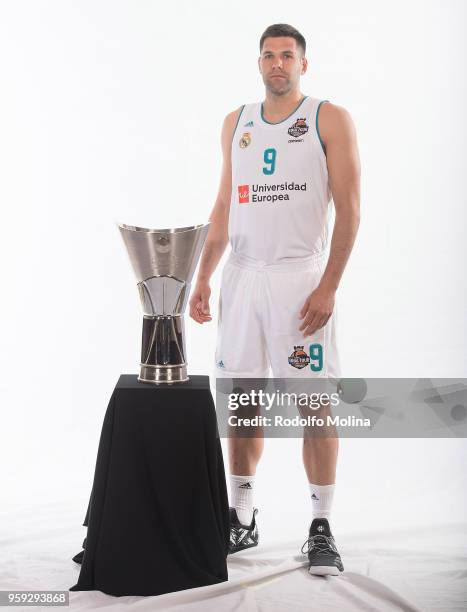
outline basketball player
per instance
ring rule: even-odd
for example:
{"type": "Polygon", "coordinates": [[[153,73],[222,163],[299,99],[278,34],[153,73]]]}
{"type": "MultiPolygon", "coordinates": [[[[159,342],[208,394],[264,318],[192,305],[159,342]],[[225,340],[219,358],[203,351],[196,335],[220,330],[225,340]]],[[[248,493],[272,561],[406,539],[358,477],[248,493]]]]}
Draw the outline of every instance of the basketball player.
{"type": "MultiPolygon", "coordinates": [[[[295,378],[315,376],[340,377],[339,361],[336,342],[335,295],[355,239],[359,223],[359,194],[360,164],[354,125],[347,111],[338,105],[300,93],[300,77],[307,71],[306,44],[304,37],[290,25],[274,24],[261,35],[258,65],[265,87],[265,98],[262,103],[246,104],[226,116],[222,130],[223,165],[219,193],[210,218],[211,224],[201,260],[196,284],[190,302],[190,316],[200,324],[210,321],[210,278],[230,240],[231,252],[223,271],[220,295],[215,377],[244,377],[267,378],[270,366],[274,377],[295,378]],[[331,198],[335,207],[335,222],[327,262],[325,255],[328,239],[328,216],[331,198]]],[[[344,569],[329,524],[334,488],[338,447],[338,437],[303,437],[303,459],[310,490],[312,518],[306,543],[310,574],[337,575],[344,569]]],[[[228,442],[231,486],[231,520],[230,554],[258,544],[258,532],[253,496],[256,467],[263,450],[264,438],[230,438],[228,442]]]]}

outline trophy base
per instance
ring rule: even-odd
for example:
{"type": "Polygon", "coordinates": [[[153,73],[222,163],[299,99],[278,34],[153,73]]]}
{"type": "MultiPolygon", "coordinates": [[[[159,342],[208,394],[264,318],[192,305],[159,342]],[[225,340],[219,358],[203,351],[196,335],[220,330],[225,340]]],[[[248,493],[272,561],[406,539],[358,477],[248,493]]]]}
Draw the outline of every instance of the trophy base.
{"type": "Polygon", "coordinates": [[[187,373],[186,365],[174,365],[168,366],[158,365],[140,364],[140,374],[137,379],[141,382],[155,384],[170,384],[189,381],[187,373]]]}

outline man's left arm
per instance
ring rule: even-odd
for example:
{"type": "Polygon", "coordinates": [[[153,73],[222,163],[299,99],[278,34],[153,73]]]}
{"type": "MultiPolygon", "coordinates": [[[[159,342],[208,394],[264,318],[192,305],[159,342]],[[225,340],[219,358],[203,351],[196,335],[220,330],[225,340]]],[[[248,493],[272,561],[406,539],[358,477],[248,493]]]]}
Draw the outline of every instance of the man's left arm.
{"type": "Polygon", "coordinates": [[[311,335],[326,324],[334,309],[335,295],[353,246],[359,225],[360,213],[360,164],[355,127],[349,114],[344,108],[328,103],[321,105],[319,116],[319,128],[321,138],[325,146],[329,180],[335,208],[335,221],[328,262],[319,285],[308,297],[300,312],[300,317],[303,321],[298,329],[306,336],[311,335]]]}

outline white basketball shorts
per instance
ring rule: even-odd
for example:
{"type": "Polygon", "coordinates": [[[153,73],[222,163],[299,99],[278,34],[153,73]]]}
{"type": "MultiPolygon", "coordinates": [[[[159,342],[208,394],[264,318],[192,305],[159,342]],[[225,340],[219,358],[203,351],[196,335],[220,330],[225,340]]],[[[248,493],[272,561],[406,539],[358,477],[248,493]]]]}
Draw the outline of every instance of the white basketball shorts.
{"type": "Polygon", "coordinates": [[[219,301],[217,342],[213,377],[239,378],[244,377],[267,378],[271,367],[273,378],[340,377],[340,367],[336,339],[336,313],[335,309],[325,326],[306,338],[299,329],[303,319],[299,319],[299,313],[307,298],[318,285],[324,271],[326,258],[324,254],[297,261],[274,264],[266,264],[231,252],[223,270],[219,301]]]}

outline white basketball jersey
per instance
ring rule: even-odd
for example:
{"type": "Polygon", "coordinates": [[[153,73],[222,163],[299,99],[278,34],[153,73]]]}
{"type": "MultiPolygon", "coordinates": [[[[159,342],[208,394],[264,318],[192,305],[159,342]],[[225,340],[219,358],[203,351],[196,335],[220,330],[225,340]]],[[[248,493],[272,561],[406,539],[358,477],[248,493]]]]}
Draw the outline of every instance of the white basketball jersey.
{"type": "Polygon", "coordinates": [[[234,132],[232,144],[232,189],[229,219],[229,238],[233,252],[269,264],[308,258],[323,251],[327,247],[329,205],[331,198],[324,147],[318,131],[317,116],[322,100],[306,96],[293,113],[279,123],[269,123],[263,118],[262,103],[248,104],[243,107],[234,132]]]}

